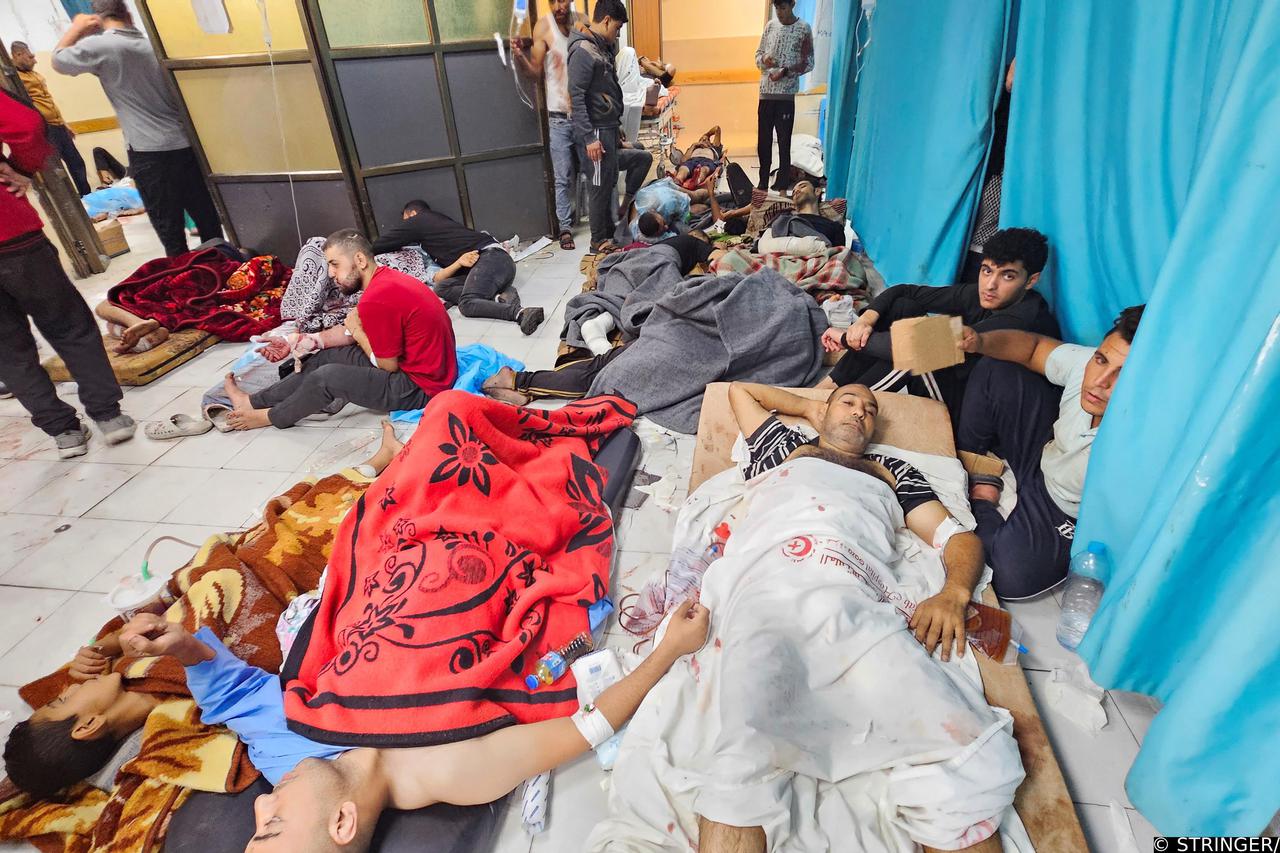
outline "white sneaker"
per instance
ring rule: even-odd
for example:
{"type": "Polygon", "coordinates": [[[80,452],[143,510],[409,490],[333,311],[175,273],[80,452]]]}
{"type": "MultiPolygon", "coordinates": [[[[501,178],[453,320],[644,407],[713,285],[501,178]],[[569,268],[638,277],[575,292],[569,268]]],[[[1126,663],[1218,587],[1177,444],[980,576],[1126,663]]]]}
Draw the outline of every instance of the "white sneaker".
{"type": "Polygon", "coordinates": [[[98,427],[103,434],[105,440],[108,445],[117,445],[132,438],[136,432],[137,424],[129,415],[123,413],[106,421],[96,421],[98,427]]]}

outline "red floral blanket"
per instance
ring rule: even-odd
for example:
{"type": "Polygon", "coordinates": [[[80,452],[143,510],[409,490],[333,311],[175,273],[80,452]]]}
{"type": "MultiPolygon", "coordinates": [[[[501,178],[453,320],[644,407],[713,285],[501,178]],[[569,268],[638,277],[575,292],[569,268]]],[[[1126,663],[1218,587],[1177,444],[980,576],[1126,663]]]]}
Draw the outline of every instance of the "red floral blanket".
{"type": "Polygon", "coordinates": [[[533,722],[573,713],[577,703],[572,675],[532,693],[522,680],[547,650],[560,647],[589,627],[587,608],[607,593],[614,527],[603,497],[605,474],[590,458],[602,439],[633,422],[636,407],[618,397],[593,398],[550,411],[514,407],[456,390],[434,396],[408,446],[362,496],[337,533],[321,602],[296,641],[283,671],[286,715],[292,730],[321,742],[357,746],[421,746],[469,739],[510,724],[533,722]]]}
{"type": "Polygon", "coordinates": [[[216,335],[225,341],[244,342],[281,324],[280,303],[292,270],[274,257],[261,255],[241,264],[215,249],[207,249],[167,258],[159,258],[142,265],[130,276],[109,290],[108,301],[140,317],[154,319],[171,332],[187,328],[197,328],[216,335]]]}

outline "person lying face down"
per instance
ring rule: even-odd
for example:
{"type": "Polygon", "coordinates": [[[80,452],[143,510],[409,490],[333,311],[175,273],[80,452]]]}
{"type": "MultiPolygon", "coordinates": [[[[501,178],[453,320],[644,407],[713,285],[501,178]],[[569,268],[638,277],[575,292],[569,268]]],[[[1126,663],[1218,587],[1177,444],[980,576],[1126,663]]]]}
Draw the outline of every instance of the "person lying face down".
{"type": "Polygon", "coordinates": [[[954,647],[956,656],[964,656],[966,609],[984,567],[982,544],[974,533],[964,530],[940,502],[922,473],[899,458],[865,453],[874,433],[879,406],[873,393],[863,385],[848,385],[835,389],[825,401],[807,399],[772,386],[737,382],[730,384],[729,400],[742,435],[746,435],[752,458],[745,475],[750,478],[793,458],[813,457],[866,473],[887,483],[894,491],[909,529],[922,540],[942,549],[942,560],[948,571],[943,589],[919,605],[908,625],[931,654],[941,645],[942,660],[949,660],[954,647]],[[803,417],[819,434],[813,441],[779,421],[778,415],[803,417]]]}
{"type": "Polygon", "coordinates": [[[137,615],[120,633],[123,645],[138,655],[171,655],[186,667],[188,682],[206,724],[224,723],[246,743],[251,761],[276,788],[255,801],[255,833],[246,851],[364,851],[368,848],[381,812],[387,808],[412,810],[443,802],[465,805],[489,803],[510,792],[524,780],[551,769],[604,742],[633,715],[648,692],[681,656],[697,651],[705,642],[709,626],[708,610],[690,599],[675,610],[662,641],[639,667],[571,717],[508,727],[475,739],[430,747],[393,749],[351,748],[317,743],[287,729],[280,678],[236,659],[206,628],[193,635],[153,614],[137,615]]]}

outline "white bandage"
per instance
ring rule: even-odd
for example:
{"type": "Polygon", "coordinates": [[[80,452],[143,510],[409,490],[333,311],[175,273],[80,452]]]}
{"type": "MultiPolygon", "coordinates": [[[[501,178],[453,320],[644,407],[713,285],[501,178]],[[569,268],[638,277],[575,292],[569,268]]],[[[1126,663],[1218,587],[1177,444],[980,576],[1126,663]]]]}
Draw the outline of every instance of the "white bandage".
{"type": "Polygon", "coordinates": [[[942,550],[953,536],[959,533],[968,532],[966,528],[962,525],[954,518],[948,515],[946,519],[939,524],[933,535],[932,545],[935,549],[942,550]]]}
{"type": "Polygon", "coordinates": [[[601,745],[616,733],[605,716],[594,705],[588,704],[572,715],[571,719],[580,733],[593,749],[601,745]]]}

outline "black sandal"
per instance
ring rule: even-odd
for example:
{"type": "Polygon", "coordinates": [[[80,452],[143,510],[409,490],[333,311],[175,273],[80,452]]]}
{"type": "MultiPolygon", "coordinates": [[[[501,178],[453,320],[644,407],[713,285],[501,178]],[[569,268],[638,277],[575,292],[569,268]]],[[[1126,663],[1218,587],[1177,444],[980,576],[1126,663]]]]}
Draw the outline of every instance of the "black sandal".
{"type": "Polygon", "coordinates": [[[574,250],[576,247],[571,233],[567,230],[560,232],[559,239],[559,244],[561,249],[566,250],[574,250]]]}

